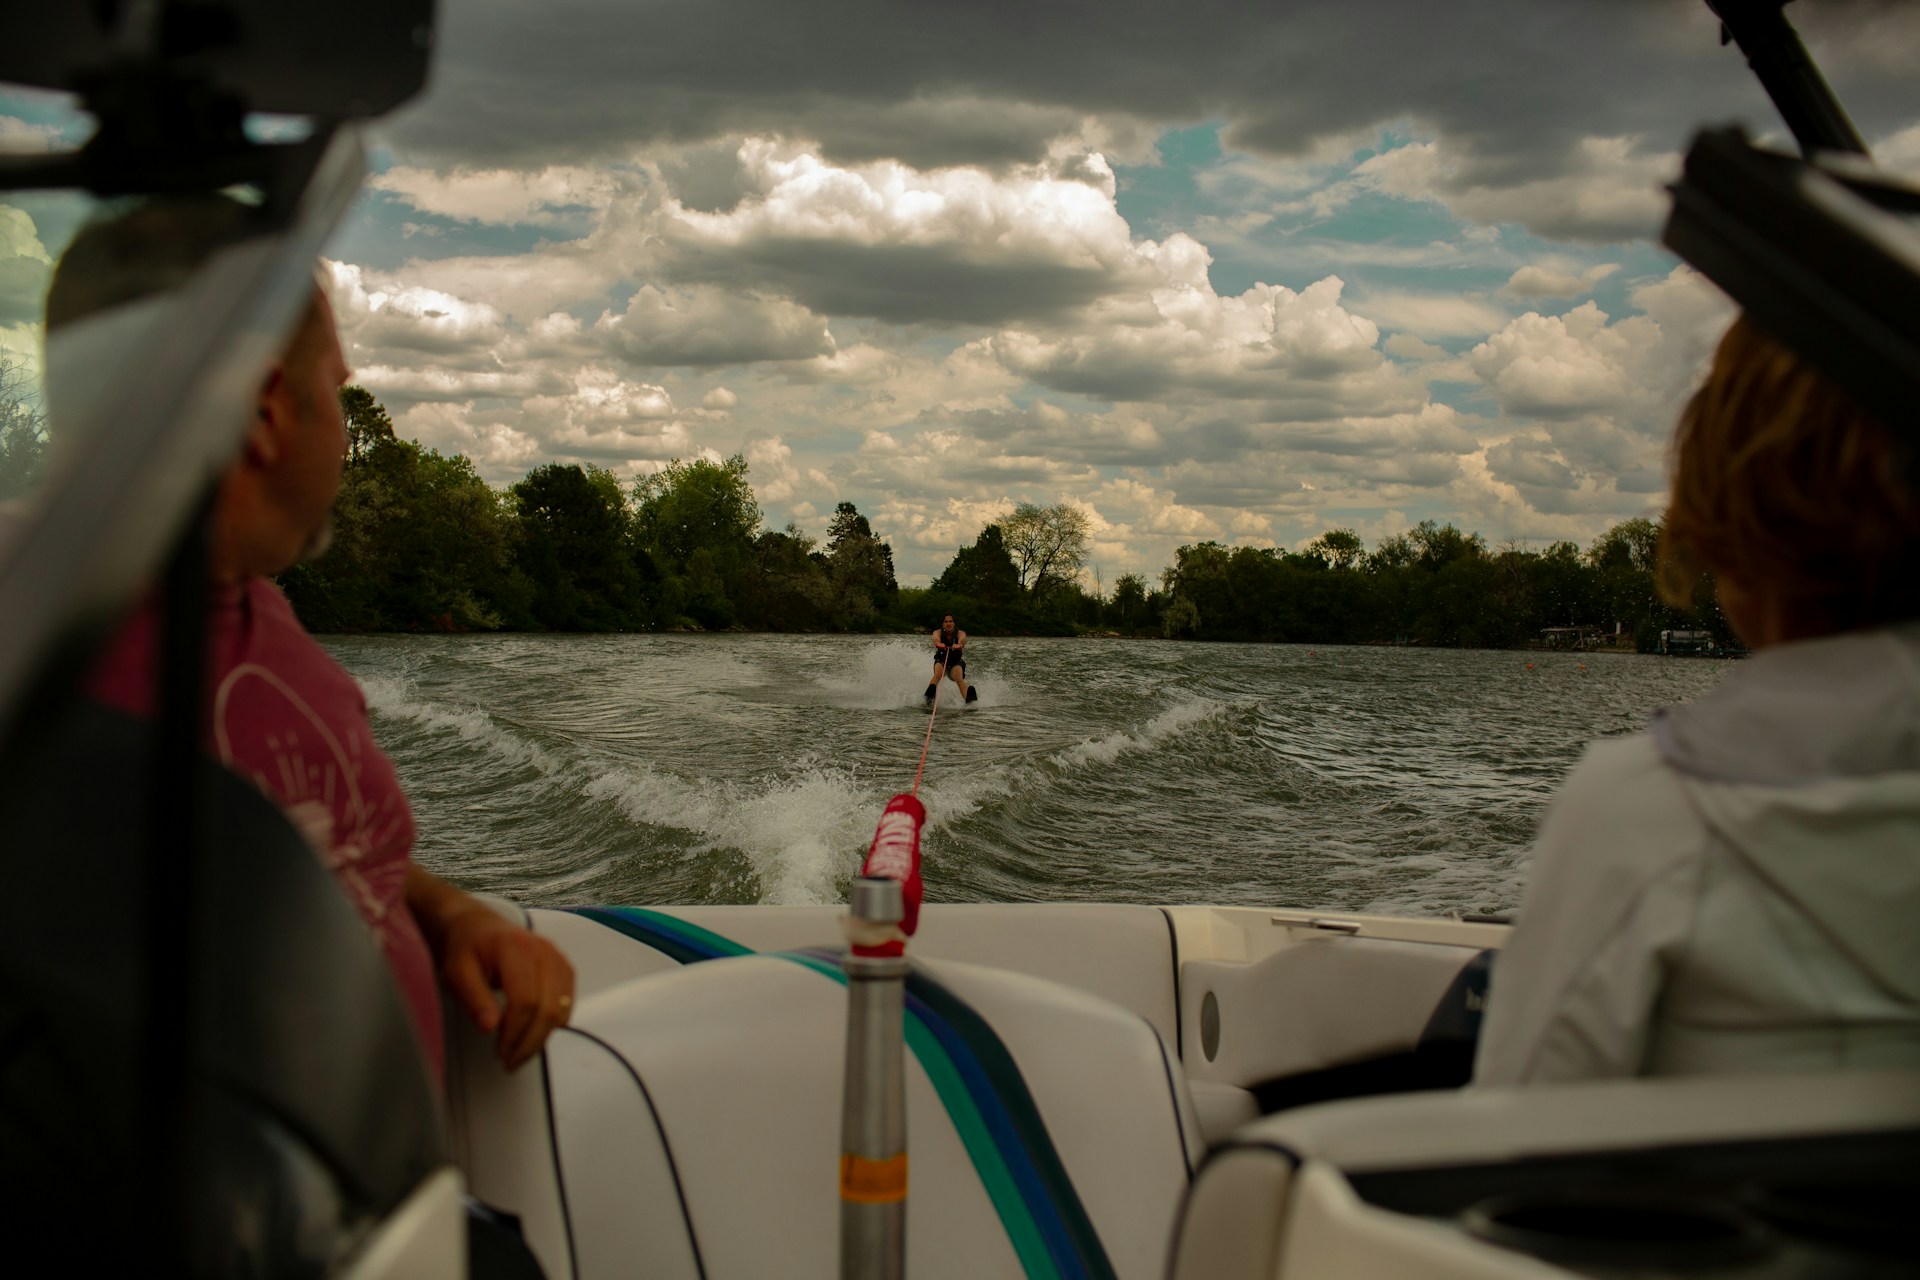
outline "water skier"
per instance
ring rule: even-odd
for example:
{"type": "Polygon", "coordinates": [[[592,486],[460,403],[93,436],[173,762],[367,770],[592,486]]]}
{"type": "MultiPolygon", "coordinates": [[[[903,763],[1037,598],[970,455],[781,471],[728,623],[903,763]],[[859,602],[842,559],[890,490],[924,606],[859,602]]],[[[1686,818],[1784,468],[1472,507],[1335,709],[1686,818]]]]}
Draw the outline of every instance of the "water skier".
{"type": "Polygon", "coordinates": [[[965,666],[964,648],[968,634],[957,627],[954,615],[945,614],[941,627],[931,634],[935,650],[933,674],[923,696],[930,705],[935,700],[938,684],[943,674],[953,679],[961,691],[966,703],[977,701],[977,689],[969,686],[965,678],[965,666]]]}

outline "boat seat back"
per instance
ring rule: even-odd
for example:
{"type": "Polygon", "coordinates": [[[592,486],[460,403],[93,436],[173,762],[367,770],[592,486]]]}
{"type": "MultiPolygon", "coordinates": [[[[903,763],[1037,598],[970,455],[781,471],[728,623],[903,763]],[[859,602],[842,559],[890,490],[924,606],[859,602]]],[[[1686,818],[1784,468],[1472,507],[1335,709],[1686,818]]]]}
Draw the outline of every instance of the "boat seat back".
{"type": "MultiPolygon", "coordinates": [[[[846,998],[834,959],[809,956],[751,955],[718,959],[601,990],[577,1003],[572,1024],[550,1039],[536,1078],[505,1076],[469,1044],[461,1049],[454,1139],[479,1197],[515,1215],[551,1277],[837,1277],[838,1183],[846,998]]],[[[1173,1221],[1201,1147],[1176,1060],[1153,1028],[1136,1014],[1049,981],[951,962],[917,962],[910,999],[907,1078],[909,1166],[908,1271],[919,1278],[1019,1275],[1051,1248],[1093,1258],[1080,1274],[1156,1278],[1164,1272],[1173,1221]]]]}
{"type": "Polygon", "coordinates": [[[1208,1158],[1183,1209],[1172,1280],[1368,1280],[1372,1277],[1566,1277],[1562,1264],[1652,1276],[1698,1273],[1703,1259],[1665,1254],[1674,1239],[1719,1240],[1764,1251],[1732,1262],[1759,1265],[1769,1249],[1802,1265],[1841,1274],[1898,1275],[1918,1257],[1907,1221],[1920,1192],[1920,1072],[1837,1072],[1798,1076],[1685,1077],[1419,1094],[1308,1106],[1248,1125],[1208,1158]]]}
{"type": "MultiPolygon", "coordinates": [[[[1168,1044],[1177,1044],[1179,1023],[1172,935],[1165,912],[1153,906],[1073,904],[930,904],[923,908],[912,952],[919,957],[1006,968],[1060,982],[1140,1014],[1168,1044]]],[[[573,961],[580,998],[642,975],[670,970],[678,963],[655,949],[572,913],[537,909],[527,913],[532,928],[552,938],[573,961]]],[[[757,952],[839,944],[844,906],[674,906],[672,916],[736,941],[757,952]]]]}
{"type": "Polygon", "coordinates": [[[147,898],[153,741],[151,726],[103,708],[76,706],[0,788],[0,848],[17,909],[0,935],[0,1193],[13,1217],[102,1273],[319,1276],[353,1261],[397,1214],[453,1257],[459,1246],[458,1182],[450,1170],[439,1107],[419,1042],[389,968],[357,913],[303,839],[258,789],[210,760],[198,762],[202,804],[193,919],[184,932],[193,949],[191,989],[152,1002],[147,898]],[[148,1017],[177,1020],[182,1077],[178,1091],[154,1091],[148,1017]],[[184,1163],[157,1171],[143,1138],[174,1124],[184,1163]]]}

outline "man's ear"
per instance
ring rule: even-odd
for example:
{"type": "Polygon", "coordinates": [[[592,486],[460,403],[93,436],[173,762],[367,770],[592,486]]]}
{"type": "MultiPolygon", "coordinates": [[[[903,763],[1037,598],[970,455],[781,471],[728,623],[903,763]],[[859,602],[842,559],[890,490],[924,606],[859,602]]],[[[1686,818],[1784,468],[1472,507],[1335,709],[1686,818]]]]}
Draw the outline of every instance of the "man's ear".
{"type": "Polygon", "coordinates": [[[274,364],[263,383],[246,439],[245,450],[246,461],[258,468],[269,468],[277,463],[284,451],[284,433],[290,424],[288,390],[283,366],[274,364]]]}

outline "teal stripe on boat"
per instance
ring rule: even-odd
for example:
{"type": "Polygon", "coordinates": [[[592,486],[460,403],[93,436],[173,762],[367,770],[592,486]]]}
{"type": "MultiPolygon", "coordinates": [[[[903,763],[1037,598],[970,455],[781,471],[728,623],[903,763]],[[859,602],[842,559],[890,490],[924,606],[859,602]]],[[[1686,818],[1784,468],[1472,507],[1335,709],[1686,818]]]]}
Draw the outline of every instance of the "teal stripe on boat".
{"type": "Polygon", "coordinates": [[[736,941],[685,920],[660,911],[636,907],[600,908],[637,923],[644,923],[680,939],[712,952],[717,956],[733,956],[756,954],[753,950],[736,941]]]}

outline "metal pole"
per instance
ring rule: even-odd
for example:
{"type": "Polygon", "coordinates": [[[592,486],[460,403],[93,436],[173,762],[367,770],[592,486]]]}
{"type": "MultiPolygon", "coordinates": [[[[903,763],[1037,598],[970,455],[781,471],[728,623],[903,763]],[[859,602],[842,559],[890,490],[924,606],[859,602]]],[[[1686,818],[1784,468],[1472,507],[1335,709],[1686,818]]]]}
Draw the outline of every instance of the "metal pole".
{"type": "MultiPolygon", "coordinates": [[[[841,1222],[841,1275],[844,1280],[904,1280],[907,1162],[903,1040],[904,982],[909,962],[902,956],[864,956],[850,950],[842,960],[849,994],[840,1176],[841,1222]]],[[[883,930],[900,924],[904,915],[902,885],[896,879],[861,877],[854,882],[850,912],[854,924],[883,930]]]]}

